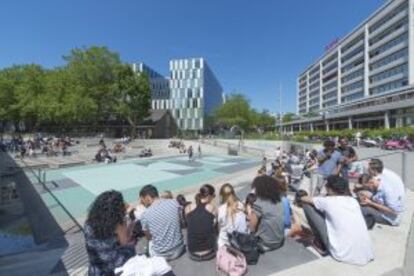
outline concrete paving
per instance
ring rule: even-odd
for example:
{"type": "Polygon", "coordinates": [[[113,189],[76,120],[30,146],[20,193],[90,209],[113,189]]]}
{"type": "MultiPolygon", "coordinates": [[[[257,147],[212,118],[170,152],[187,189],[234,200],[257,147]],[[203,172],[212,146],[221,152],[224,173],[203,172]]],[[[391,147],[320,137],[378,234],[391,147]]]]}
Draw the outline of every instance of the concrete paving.
{"type": "MultiPolygon", "coordinates": [[[[414,260],[414,234],[409,230],[414,228],[412,217],[414,210],[414,194],[412,190],[414,186],[414,170],[410,169],[414,166],[414,153],[409,153],[404,156],[400,153],[388,154],[392,152],[376,149],[362,149],[357,150],[361,159],[386,154],[388,155],[381,157],[387,167],[404,176],[408,190],[406,202],[406,212],[400,227],[377,226],[370,233],[373,241],[376,258],[373,262],[363,267],[347,265],[336,261],[329,257],[321,258],[305,248],[298,244],[287,242],[285,247],[273,253],[262,256],[259,265],[249,267],[249,275],[304,275],[308,274],[319,275],[362,275],[366,276],[377,275],[414,275],[414,264],[409,260],[414,260]],[[406,161],[405,170],[403,164],[403,157],[406,161]]],[[[65,235],[67,247],[51,249],[44,251],[34,252],[7,257],[0,260],[0,275],[85,275],[87,270],[87,259],[82,234],[72,232],[65,235]]],[[[214,262],[206,263],[195,263],[184,256],[179,260],[171,264],[177,275],[216,275],[214,262]]],[[[250,183],[256,173],[257,169],[249,169],[245,171],[212,180],[211,184],[218,188],[225,182],[229,182],[236,186],[236,190],[243,196],[249,189],[250,183]]],[[[277,142],[268,143],[268,141],[253,141],[248,144],[252,147],[258,147],[265,150],[267,154],[271,154],[277,142]]],[[[203,145],[203,152],[219,153],[223,154],[223,148],[212,147],[203,145]]],[[[168,141],[152,141],[164,152],[168,141]]],[[[193,188],[184,191],[188,199],[192,199],[197,189],[193,188]]],[[[192,143],[197,146],[197,141],[192,143]]]]}

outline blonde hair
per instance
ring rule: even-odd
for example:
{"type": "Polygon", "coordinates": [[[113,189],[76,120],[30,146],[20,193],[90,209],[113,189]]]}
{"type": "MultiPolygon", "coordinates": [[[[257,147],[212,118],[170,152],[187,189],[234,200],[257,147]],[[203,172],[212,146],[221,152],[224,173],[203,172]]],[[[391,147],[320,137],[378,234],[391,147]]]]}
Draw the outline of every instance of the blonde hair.
{"type": "Polygon", "coordinates": [[[172,199],[174,198],[172,192],[168,190],[164,191],[163,191],[161,195],[161,198],[166,199],[172,199]]]}
{"type": "Polygon", "coordinates": [[[226,204],[227,208],[227,210],[226,219],[230,218],[232,222],[233,223],[234,223],[234,219],[237,212],[238,212],[239,206],[239,200],[236,195],[234,189],[232,185],[228,183],[226,183],[221,187],[220,192],[220,200],[222,204],[226,204]]]}

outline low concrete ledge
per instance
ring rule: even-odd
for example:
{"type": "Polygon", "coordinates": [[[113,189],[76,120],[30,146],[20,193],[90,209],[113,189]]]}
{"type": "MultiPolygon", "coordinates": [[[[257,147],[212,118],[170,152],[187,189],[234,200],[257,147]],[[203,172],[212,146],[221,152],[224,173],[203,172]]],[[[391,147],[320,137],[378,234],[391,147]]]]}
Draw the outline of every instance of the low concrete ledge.
{"type": "Polygon", "coordinates": [[[273,276],[286,276],[307,275],[309,274],[321,276],[351,276],[379,276],[394,271],[400,270],[404,266],[404,262],[410,228],[414,210],[414,192],[407,190],[406,199],[406,210],[400,226],[396,227],[386,226],[377,224],[374,229],[370,232],[374,248],[375,260],[365,266],[360,266],[350,265],[338,262],[330,257],[323,258],[277,273],[271,275],[273,276]]]}

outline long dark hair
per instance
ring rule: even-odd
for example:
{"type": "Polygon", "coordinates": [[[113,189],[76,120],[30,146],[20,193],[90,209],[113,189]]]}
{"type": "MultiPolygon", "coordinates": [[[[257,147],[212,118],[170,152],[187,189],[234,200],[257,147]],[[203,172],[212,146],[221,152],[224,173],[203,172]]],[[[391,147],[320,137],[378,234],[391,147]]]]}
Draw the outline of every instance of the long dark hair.
{"type": "Polygon", "coordinates": [[[214,196],[215,194],[215,189],[212,185],[208,184],[205,184],[200,188],[199,193],[197,193],[195,197],[196,205],[200,205],[201,204],[201,200],[209,196],[214,196]]]}
{"type": "Polygon", "coordinates": [[[267,200],[276,203],[280,201],[280,191],[278,183],[276,179],[272,177],[265,175],[261,176],[257,176],[253,181],[252,185],[252,189],[255,189],[255,193],[257,197],[263,200],[267,200]]]}
{"type": "Polygon", "coordinates": [[[122,195],[119,191],[111,190],[102,193],[96,198],[89,208],[89,212],[87,217],[86,224],[92,229],[93,235],[96,239],[107,239],[115,237],[115,230],[118,225],[124,223],[124,218],[126,214],[125,203],[122,195]]]}

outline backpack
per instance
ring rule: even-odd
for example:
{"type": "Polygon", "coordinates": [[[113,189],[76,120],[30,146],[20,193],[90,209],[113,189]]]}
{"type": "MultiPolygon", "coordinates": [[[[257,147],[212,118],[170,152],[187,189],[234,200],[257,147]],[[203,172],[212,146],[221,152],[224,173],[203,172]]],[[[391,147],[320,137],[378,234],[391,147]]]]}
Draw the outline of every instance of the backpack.
{"type": "Polygon", "coordinates": [[[223,246],[218,249],[216,257],[216,267],[217,271],[221,271],[225,273],[230,276],[240,276],[244,275],[247,271],[247,267],[246,260],[243,254],[239,251],[231,247],[227,246],[223,246]]]}
{"type": "Polygon", "coordinates": [[[248,234],[234,231],[230,234],[228,234],[228,238],[231,246],[244,254],[246,261],[248,265],[253,265],[257,264],[258,261],[260,256],[261,251],[258,245],[258,241],[256,237],[252,234],[248,234]]]}

